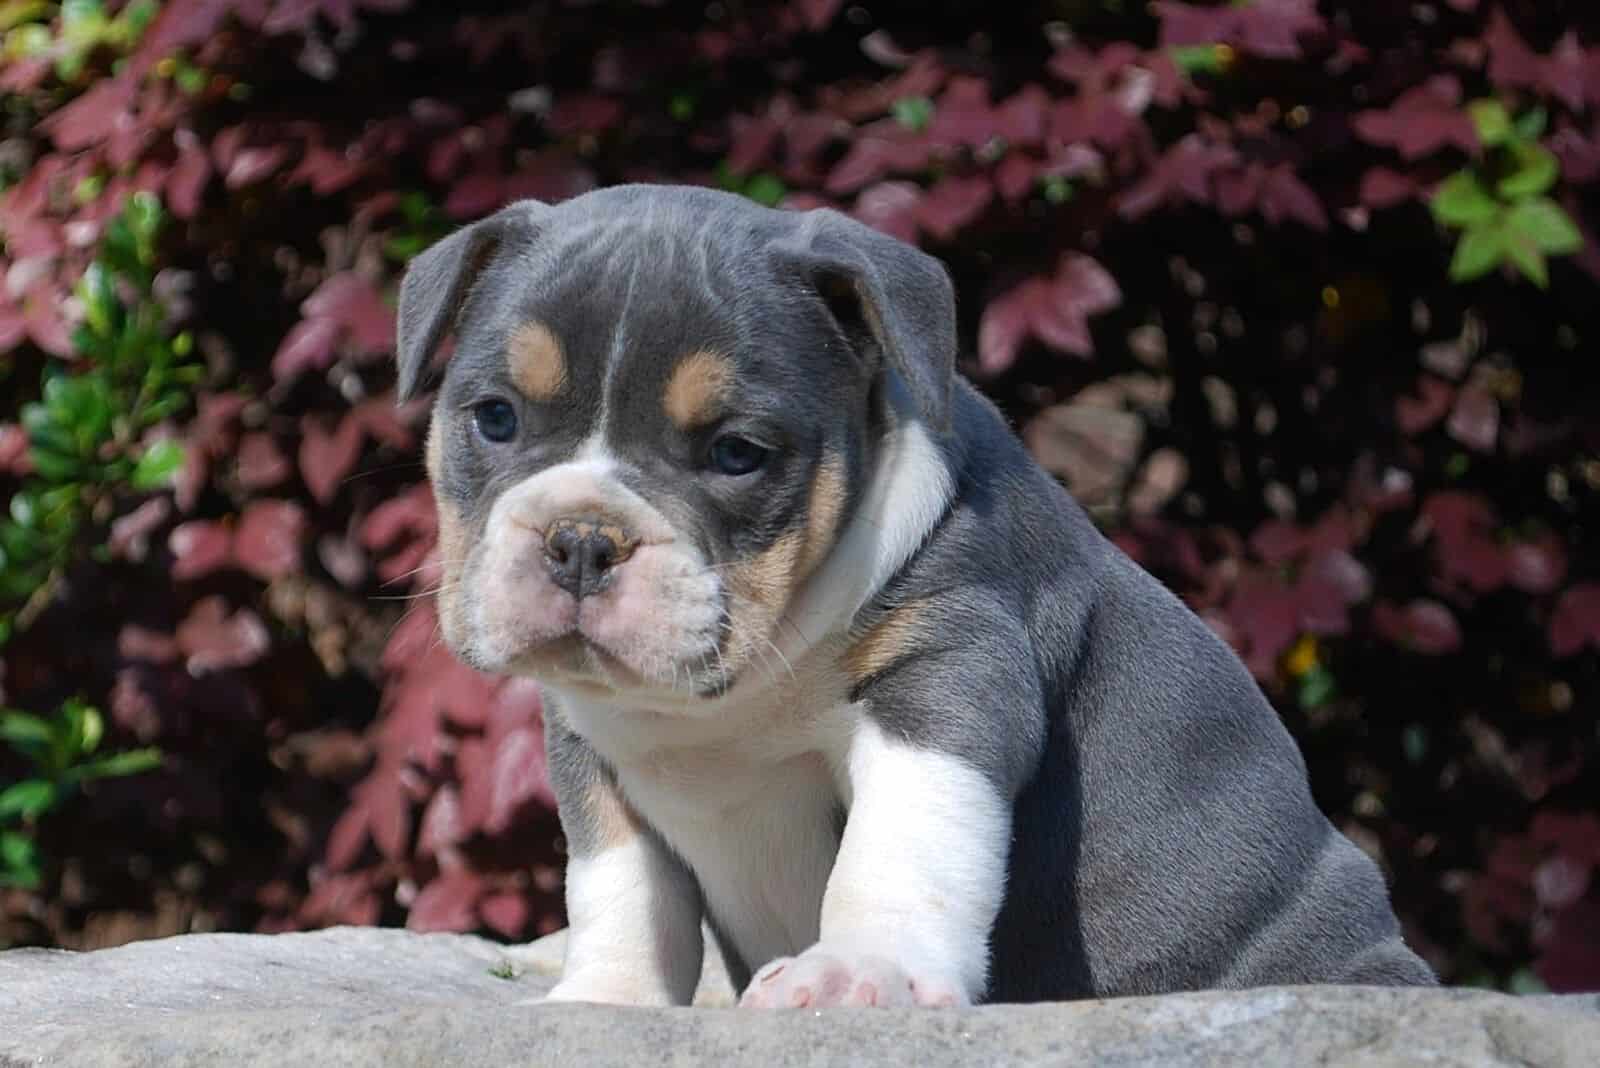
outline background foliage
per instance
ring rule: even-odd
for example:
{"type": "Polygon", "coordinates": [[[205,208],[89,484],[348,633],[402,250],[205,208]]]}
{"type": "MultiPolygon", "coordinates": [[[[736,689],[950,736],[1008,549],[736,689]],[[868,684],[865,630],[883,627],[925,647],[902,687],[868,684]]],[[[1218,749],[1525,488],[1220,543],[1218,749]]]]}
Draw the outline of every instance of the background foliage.
{"type": "MultiPolygon", "coordinates": [[[[1237,646],[1305,748],[1319,802],[1385,866],[1410,937],[1451,981],[1565,989],[1600,988],[1600,364],[1600,34],[1584,0],[1125,2],[564,2],[416,4],[403,0],[0,1],[3,412],[0,470],[11,518],[0,534],[0,615],[18,625],[4,647],[4,703],[26,714],[98,706],[115,748],[160,747],[158,769],[97,780],[55,807],[6,810],[38,859],[37,887],[0,889],[0,942],[94,946],[176,931],[387,922],[525,938],[559,925],[559,856],[532,689],[460,668],[433,639],[434,519],[416,450],[425,404],[392,404],[392,295],[403,261],[453,226],[521,195],[556,199],[619,180],[718,184],[771,204],[833,204],[943,257],[957,279],[972,373],[1110,532],[1237,646]]],[[[0,754],[0,783],[43,781],[38,747],[0,754]]]]}

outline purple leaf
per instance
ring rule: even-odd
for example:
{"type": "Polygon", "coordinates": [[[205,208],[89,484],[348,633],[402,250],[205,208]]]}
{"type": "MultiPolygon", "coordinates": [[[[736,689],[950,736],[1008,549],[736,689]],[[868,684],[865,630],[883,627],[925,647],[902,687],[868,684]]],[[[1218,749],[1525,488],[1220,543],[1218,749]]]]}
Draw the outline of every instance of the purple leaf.
{"type": "Polygon", "coordinates": [[[1396,608],[1386,602],[1378,602],[1373,609],[1373,625],[1378,632],[1393,643],[1424,655],[1441,655],[1454,652],[1460,648],[1462,636],[1454,615],[1443,605],[1433,600],[1414,600],[1403,608],[1396,608]]]}
{"type": "Polygon", "coordinates": [[[237,461],[237,474],[242,486],[249,490],[261,490],[281,483],[291,472],[290,464],[270,434],[264,431],[244,435],[240,442],[237,461]]]}
{"type": "Polygon", "coordinates": [[[1358,135],[1369,143],[1394,147],[1406,160],[1420,159],[1449,144],[1469,153],[1479,149],[1477,134],[1470,117],[1461,106],[1461,89],[1459,81],[1451,75],[1440,75],[1403,94],[1387,110],[1367,110],[1355,116],[1353,124],[1358,135]]]}

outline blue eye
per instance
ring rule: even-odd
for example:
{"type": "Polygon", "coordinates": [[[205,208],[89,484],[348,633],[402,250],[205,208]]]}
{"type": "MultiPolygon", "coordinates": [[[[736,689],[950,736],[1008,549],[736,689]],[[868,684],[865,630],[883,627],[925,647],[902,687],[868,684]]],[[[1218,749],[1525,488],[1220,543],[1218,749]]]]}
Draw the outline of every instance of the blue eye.
{"type": "Polygon", "coordinates": [[[760,468],[766,461],[770,453],[768,449],[748,439],[735,435],[722,435],[711,444],[710,457],[712,465],[722,473],[732,476],[748,474],[760,468]]]}
{"type": "Polygon", "coordinates": [[[474,406],[473,411],[474,422],[478,431],[486,440],[497,443],[509,441],[515,434],[517,429],[517,417],[512,405],[504,400],[495,399],[481,402],[474,406]]]}

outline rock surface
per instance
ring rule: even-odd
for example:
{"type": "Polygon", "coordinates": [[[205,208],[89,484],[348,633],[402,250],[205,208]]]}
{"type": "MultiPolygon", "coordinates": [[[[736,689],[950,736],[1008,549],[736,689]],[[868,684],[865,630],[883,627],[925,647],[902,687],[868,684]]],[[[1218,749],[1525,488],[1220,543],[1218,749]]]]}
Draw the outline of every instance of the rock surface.
{"type": "Polygon", "coordinates": [[[0,954],[0,1068],[22,1065],[445,1065],[838,1064],[1113,1064],[1117,1065],[1386,1064],[1593,1066],[1600,1062],[1600,996],[1520,998],[1475,991],[1379,991],[1356,988],[1284,988],[1036,1006],[995,1006],[959,1011],[838,1010],[830,1012],[759,1013],[730,1011],[726,978],[709,965],[697,1009],[650,1010],[520,1003],[543,996],[560,970],[561,935],[515,950],[473,937],[343,928],[287,935],[190,935],[84,954],[23,949],[0,954]]]}

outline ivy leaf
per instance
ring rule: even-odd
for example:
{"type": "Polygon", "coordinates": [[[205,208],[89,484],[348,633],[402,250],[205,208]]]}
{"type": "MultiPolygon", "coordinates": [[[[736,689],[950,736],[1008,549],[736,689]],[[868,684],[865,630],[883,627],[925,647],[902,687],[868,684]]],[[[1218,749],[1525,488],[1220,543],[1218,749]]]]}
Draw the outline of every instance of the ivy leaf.
{"type": "Polygon", "coordinates": [[[1458,228],[1466,228],[1490,222],[1499,214],[1500,206],[1471,171],[1463,170],[1453,175],[1441,184],[1430,202],[1430,208],[1435,219],[1442,224],[1458,228]]]}
{"type": "Polygon", "coordinates": [[[1497,99],[1481,99],[1469,103],[1467,109],[1480,140],[1484,147],[1495,147],[1507,143],[1513,135],[1513,125],[1508,112],[1497,99]]]}
{"type": "Polygon", "coordinates": [[[1581,232],[1559,205],[1547,198],[1522,201],[1514,206],[1506,216],[1505,225],[1508,231],[1529,241],[1539,252],[1550,255],[1564,255],[1576,253],[1584,246],[1581,232]]]}
{"type": "Polygon", "coordinates": [[[169,485],[183,466],[186,456],[183,445],[176,440],[164,439],[151,445],[139,459],[132,473],[130,481],[135,490],[148,491],[164,488],[169,485]]]}
{"type": "Polygon", "coordinates": [[[1505,259],[1506,234],[1501,224],[1489,223],[1468,227],[1458,243],[1448,271],[1451,281],[1462,282],[1482,277],[1505,259]]]}
{"type": "Polygon", "coordinates": [[[56,803],[58,792],[55,784],[45,779],[30,779],[15,784],[0,792],[0,821],[20,817],[26,820],[35,818],[47,811],[56,803]]]}
{"type": "Polygon", "coordinates": [[[1506,258],[1540,289],[1548,288],[1549,280],[1548,267],[1545,256],[1535,245],[1525,238],[1516,234],[1509,234],[1505,243],[1506,258]]]}
{"type": "Polygon", "coordinates": [[[1516,145],[1513,150],[1517,163],[1517,169],[1498,183],[1497,190],[1502,197],[1509,200],[1516,200],[1539,196],[1547,191],[1556,183],[1560,173],[1560,165],[1553,153],[1538,144],[1516,145]]]}

